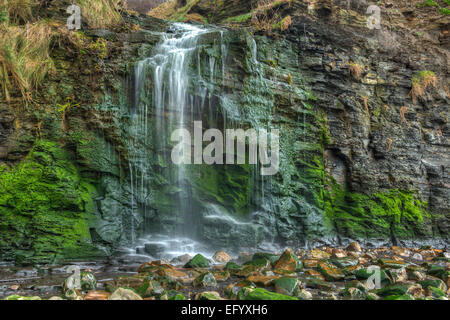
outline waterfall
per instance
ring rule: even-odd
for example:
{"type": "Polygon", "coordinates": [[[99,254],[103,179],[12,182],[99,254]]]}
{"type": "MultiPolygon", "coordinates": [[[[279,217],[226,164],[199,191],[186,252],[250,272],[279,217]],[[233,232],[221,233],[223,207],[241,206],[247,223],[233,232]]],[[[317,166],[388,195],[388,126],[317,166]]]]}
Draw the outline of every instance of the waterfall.
{"type": "MultiPolygon", "coordinates": [[[[194,121],[202,120],[206,123],[203,129],[216,128],[224,130],[230,128],[245,128],[250,124],[259,129],[260,125],[253,121],[253,112],[238,109],[241,97],[228,96],[225,91],[228,53],[226,30],[210,29],[180,23],[171,24],[169,31],[161,34],[162,39],[153,49],[150,56],[136,62],[132,84],[128,153],[130,180],[130,225],[128,229],[133,234],[129,237],[134,253],[170,257],[185,253],[208,253],[208,245],[229,248],[238,246],[255,247],[261,240],[264,226],[252,224],[250,212],[246,216],[235,211],[233,204],[217,197],[226,183],[237,184],[229,178],[246,174],[244,168],[238,166],[178,165],[172,164],[171,153],[174,144],[170,138],[174,130],[183,128],[192,133],[194,121]],[[139,216],[145,222],[138,227],[139,216]],[[215,180],[209,188],[201,183],[210,183],[215,180]],[[216,194],[211,194],[215,182],[216,194]]],[[[265,198],[263,181],[259,174],[260,166],[249,169],[247,179],[252,191],[248,198],[248,208],[265,198]]],[[[257,55],[257,42],[251,37],[246,39],[249,55],[249,61],[257,71],[255,78],[248,83],[250,93],[260,94],[260,89],[253,87],[262,81],[257,55]]],[[[267,101],[255,97],[247,101],[252,105],[267,101]]],[[[235,196],[235,192],[245,192],[245,186],[241,189],[231,190],[226,197],[235,196]]]]}

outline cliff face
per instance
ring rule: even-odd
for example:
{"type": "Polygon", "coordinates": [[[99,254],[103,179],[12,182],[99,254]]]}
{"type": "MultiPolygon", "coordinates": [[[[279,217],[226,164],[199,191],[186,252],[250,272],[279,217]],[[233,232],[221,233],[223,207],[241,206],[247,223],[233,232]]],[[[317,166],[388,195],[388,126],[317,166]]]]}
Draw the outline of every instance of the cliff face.
{"type": "MultiPolygon", "coordinates": [[[[202,79],[210,79],[206,85],[219,115],[209,126],[216,125],[228,117],[243,128],[270,123],[281,129],[281,173],[267,183],[251,180],[248,168],[242,167],[211,173],[209,166],[202,167],[198,176],[193,175],[190,188],[194,193],[194,208],[205,211],[205,204],[213,202],[240,218],[254,213],[252,229],[230,225],[226,237],[223,232],[223,224],[202,221],[199,235],[203,240],[234,244],[246,239],[245,246],[252,246],[270,236],[279,243],[293,246],[315,243],[346,244],[351,238],[376,245],[393,243],[411,245],[433,241],[437,244],[448,244],[450,210],[448,99],[448,18],[433,7],[416,8],[415,3],[381,3],[381,30],[367,28],[366,4],[362,1],[279,1],[276,20],[269,16],[269,30],[248,13],[257,5],[247,1],[227,0],[215,2],[201,1],[176,2],[170,14],[180,20],[197,20],[235,25],[224,32],[217,31],[202,39],[199,51],[202,79]],[[256,22],[267,30],[252,33],[236,26],[249,25],[256,22]],[[209,66],[212,56],[219,61],[213,76],[209,66]],[[219,37],[228,50],[225,58],[218,45],[219,37]],[[256,185],[255,192],[266,195],[264,201],[248,191],[256,185]],[[411,94],[414,83],[424,90],[411,94]]],[[[159,178],[165,164],[152,163],[151,186],[157,194],[149,199],[130,190],[130,111],[134,62],[149,55],[161,36],[150,31],[164,31],[168,25],[154,18],[128,16],[141,30],[126,31],[90,30],[84,34],[93,45],[90,51],[83,53],[69,46],[55,49],[52,53],[57,68],[37,94],[32,108],[22,106],[20,100],[0,101],[0,185],[3,189],[0,198],[0,249],[3,256],[22,262],[38,262],[111,254],[111,250],[132,241],[131,228],[143,232],[155,226],[174,226],[179,220],[167,191],[172,187],[159,178]],[[150,208],[148,212],[133,207],[150,208]]]]}

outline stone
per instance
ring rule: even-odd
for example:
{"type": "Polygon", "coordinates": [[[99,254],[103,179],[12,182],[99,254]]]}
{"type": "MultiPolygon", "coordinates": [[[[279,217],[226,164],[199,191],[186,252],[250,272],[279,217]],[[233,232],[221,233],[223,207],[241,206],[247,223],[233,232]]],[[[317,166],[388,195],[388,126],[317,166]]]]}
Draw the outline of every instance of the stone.
{"type": "Polygon", "coordinates": [[[217,282],[213,274],[209,272],[201,275],[196,278],[195,279],[193,283],[194,286],[197,287],[215,287],[217,284],[217,282]]]}
{"type": "Polygon", "coordinates": [[[177,281],[181,281],[189,278],[189,275],[186,273],[179,270],[174,269],[165,267],[160,267],[155,273],[161,276],[166,277],[172,280],[177,281]]]}
{"type": "Polygon", "coordinates": [[[332,250],[331,257],[336,258],[343,258],[347,256],[347,254],[345,250],[338,248],[333,248],[332,250]]]}
{"type": "Polygon", "coordinates": [[[366,298],[366,294],[361,290],[359,288],[353,287],[347,287],[349,288],[345,288],[342,292],[342,296],[351,298],[352,299],[356,299],[361,300],[366,298]]]}
{"type": "Polygon", "coordinates": [[[333,258],[329,260],[331,263],[340,268],[346,268],[352,266],[356,266],[359,264],[359,260],[358,259],[343,257],[345,258],[333,258]]]}
{"type": "Polygon", "coordinates": [[[447,286],[446,286],[445,282],[440,279],[428,276],[426,279],[418,282],[421,286],[425,289],[431,286],[431,287],[435,287],[445,291],[447,290],[447,286]]]}
{"type": "Polygon", "coordinates": [[[218,292],[212,291],[204,291],[206,292],[202,292],[196,295],[194,299],[197,300],[226,300],[222,298],[218,292]]]}
{"type": "Polygon", "coordinates": [[[315,289],[324,290],[328,291],[334,289],[335,287],[333,284],[325,281],[316,279],[311,279],[313,280],[308,280],[306,283],[306,287],[309,288],[315,289]]]}
{"type": "Polygon", "coordinates": [[[324,262],[320,262],[317,267],[319,272],[324,276],[326,280],[331,281],[339,281],[344,279],[345,278],[345,274],[339,269],[335,267],[331,264],[324,262]]]}
{"type": "Polygon", "coordinates": [[[210,267],[210,263],[209,260],[202,255],[200,254],[198,254],[192,258],[185,266],[185,268],[206,268],[210,267]]]}
{"type": "Polygon", "coordinates": [[[393,296],[399,296],[403,295],[408,294],[414,297],[415,298],[421,298],[422,296],[423,290],[421,285],[413,282],[406,282],[404,283],[398,283],[389,285],[376,291],[376,294],[382,297],[393,296]]]}
{"type": "Polygon", "coordinates": [[[277,293],[279,293],[292,296],[297,296],[299,292],[300,288],[300,282],[297,278],[289,277],[280,277],[282,278],[274,279],[273,282],[274,286],[277,293]]]}
{"type": "Polygon", "coordinates": [[[304,274],[310,279],[314,279],[325,280],[324,276],[319,272],[315,270],[311,269],[307,270],[305,270],[304,274]]]}
{"type": "Polygon", "coordinates": [[[448,270],[450,270],[450,267],[445,266],[447,265],[434,263],[433,264],[429,264],[427,269],[427,273],[436,277],[442,278],[443,280],[448,273],[448,270]]]}
{"type": "Polygon", "coordinates": [[[273,276],[255,275],[251,275],[246,278],[249,282],[256,284],[255,285],[266,287],[267,287],[271,285],[273,281],[279,278],[279,276],[273,276]]]}
{"type": "Polygon", "coordinates": [[[408,271],[408,279],[411,280],[420,281],[424,280],[426,276],[425,273],[418,271],[414,271],[408,271]]]}
{"type": "Polygon", "coordinates": [[[253,256],[253,255],[247,252],[243,252],[239,254],[238,260],[240,263],[244,263],[249,261],[252,260],[253,256]]]}
{"type": "Polygon", "coordinates": [[[418,261],[423,261],[423,256],[419,253],[415,253],[413,254],[412,254],[411,258],[418,261]]]}
{"type": "Polygon", "coordinates": [[[119,288],[113,292],[109,297],[108,300],[143,300],[143,298],[133,291],[129,289],[121,288],[119,288]]]}
{"type": "Polygon", "coordinates": [[[266,271],[271,269],[271,265],[270,261],[266,259],[260,258],[261,259],[257,259],[249,261],[245,263],[244,262],[243,268],[242,270],[236,273],[237,274],[241,276],[247,276],[250,274],[254,272],[261,272],[266,271]]]}
{"type": "Polygon", "coordinates": [[[377,295],[375,293],[369,292],[367,293],[366,294],[366,300],[380,300],[381,298],[377,295]]]}
{"type": "Polygon", "coordinates": [[[404,261],[400,261],[391,259],[384,258],[380,258],[378,261],[378,263],[384,267],[393,268],[399,269],[404,267],[408,264],[404,261]]]}
{"type": "Polygon", "coordinates": [[[446,297],[446,295],[445,291],[439,288],[434,287],[430,286],[428,286],[425,290],[425,295],[429,297],[435,298],[446,297]]]}
{"type": "Polygon", "coordinates": [[[216,252],[213,257],[213,260],[220,263],[225,263],[229,262],[232,258],[228,253],[222,250],[220,250],[216,252]]]}
{"type": "Polygon", "coordinates": [[[166,249],[166,247],[164,244],[154,243],[146,243],[144,246],[144,251],[149,255],[153,257],[158,257],[162,254],[163,254],[166,249]]]}
{"type": "Polygon", "coordinates": [[[302,260],[302,262],[305,268],[313,268],[317,267],[317,265],[319,262],[319,260],[315,259],[306,259],[302,260]]]}
{"type": "Polygon", "coordinates": [[[362,292],[367,293],[368,289],[366,285],[361,282],[357,280],[353,280],[346,283],[346,287],[344,288],[357,288],[362,291],[362,292]]]}
{"type": "Polygon", "coordinates": [[[84,291],[94,290],[96,289],[97,281],[93,273],[91,272],[81,272],[80,277],[81,289],[84,291]]]}
{"type": "Polygon", "coordinates": [[[230,272],[226,271],[217,270],[212,272],[217,282],[224,282],[228,280],[230,276],[230,272]]]}
{"type": "Polygon", "coordinates": [[[404,294],[402,295],[393,295],[385,297],[383,300],[415,300],[413,296],[409,294],[404,294]]]}
{"type": "Polygon", "coordinates": [[[275,265],[278,260],[279,260],[280,256],[275,254],[258,252],[254,254],[252,260],[261,259],[265,259],[270,261],[271,265],[275,265]]]}
{"type": "Polygon", "coordinates": [[[253,288],[245,287],[240,290],[237,295],[237,300],[298,300],[298,298],[290,296],[272,292],[262,288],[253,288]]]}
{"type": "Polygon", "coordinates": [[[231,272],[233,272],[238,271],[242,269],[242,266],[239,265],[233,262],[228,262],[225,267],[225,270],[227,270],[231,272]]]}
{"type": "Polygon", "coordinates": [[[284,251],[275,265],[274,268],[275,271],[280,271],[297,272],[302,270],[303,266],[302,262],[288,249],[289,250],[284,251]]]}
{"type": "Polygon", "coordinates": [[[409,257],[411,254],[410,250],[407,249],[402,247],[394,246],[392,248],[393,253],[402,257],[409,257]]]}
{"type": "Polygon", "coordinates": [[[362,251],[361,247],[358,242],[352,242],[347,246],[346,250],[352,252],[360,252],[362,251]]]}
{"type": "Polygon", "coordinates": [[[330,254],[326,252],[319,249],[313,249],[312,251],[311,249],[310,255],[311,259],[316,259],[320,260],[324,259],[328,259],[332,256],[330,254]]]}
{"type": "Polygon", "coordinates": [[[305,289],[301,289],[296,296],[297,296],[299,300],[311,300],[313,299],[313,295],[308,291],[305,289]]]}
{"type": "Polygon", "coordinates": [[[84,296],[84,300],[108,300],[108,299],[111,294],[105,291],[99,290],[92,290],[94,291],[90,291],[84,296]]]}
{"type": "Polygon", "coordinates": [[[406,268],[401,268],[399,269],[388,269],[387,272],[393,281],[393,283],[402,282],[406,281],[408,278],[406,268]]]}
{"type": "Polygon", "coordinates": [[[63,295],[66,299],[71,300],[83,300],[83,297],[81,292],[77,289],[67,289],[63,291],[63,295]]]}
{"type": "MultiPolygon", "coordinates": [[[[363,268],[355,270],[353,272],[357,279],[363,280],[366,280],[370,278],[375,272],[375,270],[371,270],[370,268],[363,268]]],[[[380,280],[381,284],[387,284],[391,283],[391,281],[387,274],[385,270],[381,269],[380,272],[380,280]]]]}
{"type": "Polygon", "coordinates": [[[64,300],[62,297],[58,296],[53,296],[48,299],[49,300],[64,300]]]}
{"type": "Polygon", "coordinates": [[[11,295],[6,297],[2,300],[43,300],[40,297],[36,296],[26,297],[28,296],[15,295],[11,295]]]}
{"type": "Polygon", "coordinates": [[[189,254],[183,254],[185,255],[181,255],[173,259],[172,261],[175,261],[172,263],[179,263],[184,265],[185,264],[189,262],[192,258],[189,254]]]}

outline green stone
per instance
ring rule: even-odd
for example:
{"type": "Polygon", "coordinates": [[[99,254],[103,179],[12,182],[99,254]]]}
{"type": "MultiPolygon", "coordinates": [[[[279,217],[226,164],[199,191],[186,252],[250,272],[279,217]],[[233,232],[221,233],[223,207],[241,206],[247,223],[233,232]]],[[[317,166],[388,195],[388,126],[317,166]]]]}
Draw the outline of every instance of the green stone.
{"type": "Polygon", "coordinates": [[[210,263],[209,260],[202,255],[200,254],[198,254],[192,258],[185,266],[185,268],[206,268],[210,267],[210,263]]]}
{"type": "Polygon", "coordinates": [[[237,297],[238,300],[298,300],[298,298],[293,297],[286,295],[281,294],[272,292],[262,288],[250,288],[246,287],[241,289],[238,294],[237,297]]]}

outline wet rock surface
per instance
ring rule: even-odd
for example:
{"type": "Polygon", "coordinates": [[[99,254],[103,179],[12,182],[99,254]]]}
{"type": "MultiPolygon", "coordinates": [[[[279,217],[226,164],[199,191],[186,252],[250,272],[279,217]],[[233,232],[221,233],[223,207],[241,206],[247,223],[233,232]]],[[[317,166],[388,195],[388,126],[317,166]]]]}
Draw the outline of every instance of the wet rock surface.
{"type": "MultiPolygon", "coordinates": [[[[7,300],[37,300],[42,299],[59,300],[63,299],[76,300],[246,300],[323,300],[332,299],[355,300],[448,300],[450,293],[450,261],[446,256],[448,252],[430,247],[404,249],[413,254],[422,252],[434,253],[421,262],[408,257],[398,257],[399,247],[362,248],[351,264],[341,264],[334,258],[324,257],[318,258],[316,264],[307,263],[311,256],[317,256],[318,250],[325,252],[334,250],[326,247],[310,250],[303,250],[303,256],[295,256],[290,249],[274,254],[257,252],[247,264],[236,264],[237,257],[226,264],[217,264],[207,267],[172,265],[160,260],[125,266],[117,264],[89,263],[81,263],[70,267],[79,266],[82,281],[77,285],[73,280],[76,273],[67,277],[67,266],[55,267],[42,266],[31,269],[22,269],[4,265],[0,270],[0,298],[7,300]],[[280,257],[272,262],[267,259],[275,255],[280,257]]],[[[340,252],[350,253],[345,248],[339,248],[340,252]]]]}

